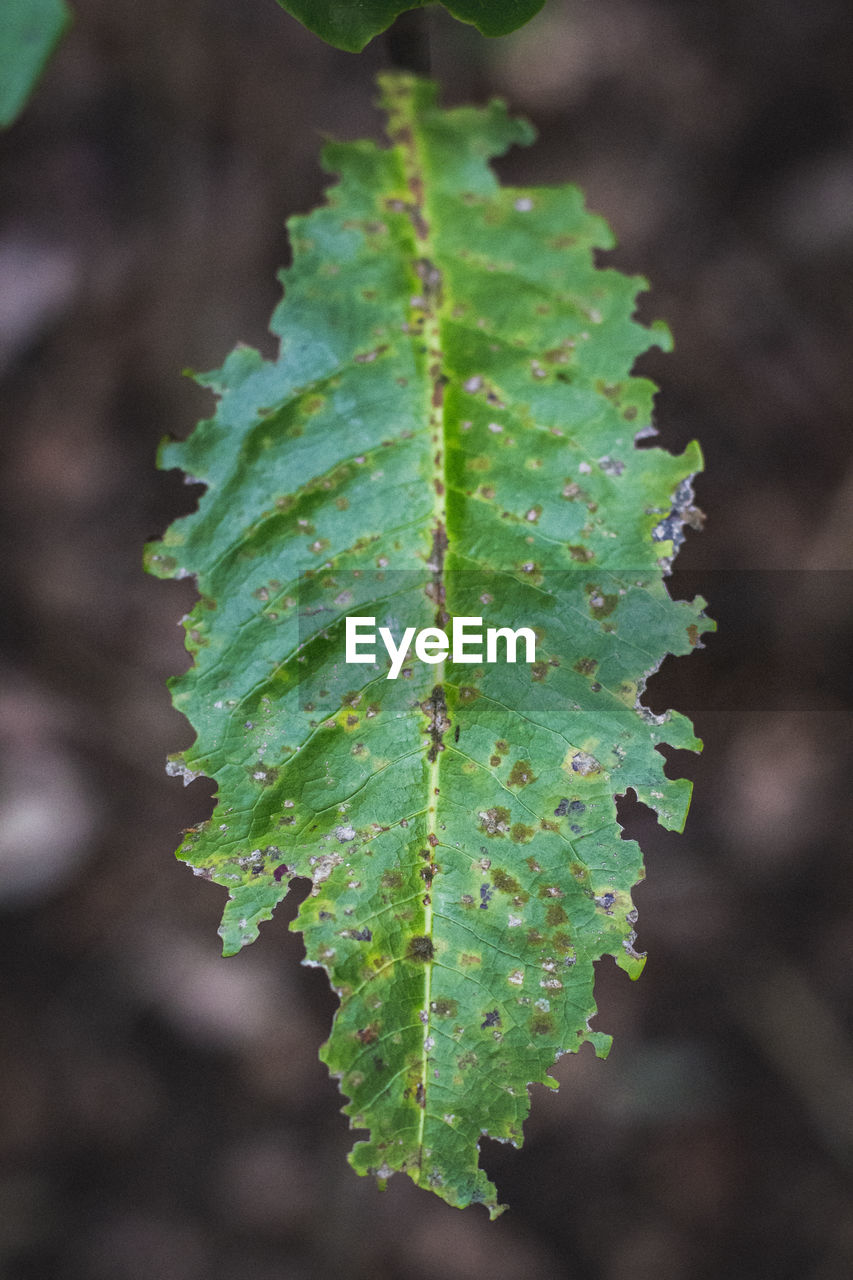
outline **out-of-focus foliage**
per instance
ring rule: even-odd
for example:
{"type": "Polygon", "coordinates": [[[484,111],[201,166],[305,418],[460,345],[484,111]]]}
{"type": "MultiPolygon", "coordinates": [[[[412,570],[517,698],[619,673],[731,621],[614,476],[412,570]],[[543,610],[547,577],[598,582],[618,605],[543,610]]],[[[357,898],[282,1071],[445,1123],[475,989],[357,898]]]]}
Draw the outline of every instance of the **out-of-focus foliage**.
{"type": "Polygon", "coordinates": [[[49,57],[71,17],[70,11],[64,0],[4,0],[0,13],[0,127],[7,127],[14,122],[24,107],[49,57]]]}

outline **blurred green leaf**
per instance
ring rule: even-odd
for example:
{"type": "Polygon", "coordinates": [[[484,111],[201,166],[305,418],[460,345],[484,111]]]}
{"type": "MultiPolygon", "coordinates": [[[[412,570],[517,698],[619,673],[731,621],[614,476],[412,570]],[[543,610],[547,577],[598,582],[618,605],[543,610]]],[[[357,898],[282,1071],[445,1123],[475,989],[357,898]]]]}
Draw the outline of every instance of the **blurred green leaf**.
{"type": "Polygon", "coordinates": [[[49,57],[71,17],[71,12],[63,0],[4,0],[0,12],[0,126],[7,127],[18,117],[34,88],[49,57]]]}
{"type": "Polygon", "coordinates": [[[687,653],[708,627],[699,602],[672,602],[663,580],[691,512],[691,477],[702,464],[695,444],[680,457],[634,443],[649,434],[654,386],[629,374],[637,355],[669,337],[631,319],[640,281],[594,265],[593,248],[613,246],[610,231],[572,188],[501,189],[487,159],[531,138],[530,126],[508,118],[503,104],[441,111],[430,83],[396,75],[382,79],[391,145],[332,144],[324,159],[341,176],[325,207],[289,223],[294,259],[271,327],[282,343],[274,362],[243,346],[203,382],[219,395],[218,411],[185,442],[165,444],[160,465],[181,468],[208,487],[195,513],[177,521],[147,555],[152,573],[196,577],[202,598],[185,622],[193,667],[173,682],[174,703],[197,728],[197,742],[171,760],[172,772],[216,778],[218,803],[212,819],[189,833],[178,855],[229,892],[221,931],[227,955],[254,939],[295,876],[314,885],[294,925],[304,933],[308,963],[325,967],[342,1002],[323,1056],[348,1098],[352,1125],[371,1132],[352,1152],[355,1169],[383,1178],[400,1169],[453,1204],[501,1208],[477,1158],[482,1133],[520,1145],[530,1082],[557,1086],[548,1072],[556,1058],[588,1041],[603,1056],[610,1037],[592,1029],[594,961],[606,954],[637,977],[631,888],[643,875],[639,848],[621,837],[614,798],[632,789],[670,829],[682,827],[690,784],[666,778],[659,744],[698,749],[688,721],[673,712],[655,717],[639,703],[647,678],[667,653],[687,653]],[[450,627],[452,618],[482,616],[491,627],[529,627],[537,638],[536,662],[423,662],[411,654],[394,680],[382,647],[368,665],[346,662],[346,616],[372,616],[398,640],[404,627],[450,627]]]}
{"type": "MultiPolygon", "coordinates": [[[[425,0],[277,0],[280,4],[310,30],[332,45],[351,52],[358,52],[372,39],[390,26],[398,15],[407,10],[425,7],[425,0]]],[[[476,27],[486,36],[504,35],[523,25],[542,8],[544,0],[443,0],[444,6],[457,18],[476,27]]]]}

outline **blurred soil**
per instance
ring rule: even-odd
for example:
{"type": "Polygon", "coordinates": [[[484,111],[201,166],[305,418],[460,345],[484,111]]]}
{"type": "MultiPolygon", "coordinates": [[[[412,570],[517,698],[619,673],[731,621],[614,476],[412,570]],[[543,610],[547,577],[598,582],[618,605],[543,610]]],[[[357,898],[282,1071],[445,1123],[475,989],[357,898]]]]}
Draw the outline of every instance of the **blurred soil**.
{"type": "Polygon", "coordinates": [[[74,0],[78,19],[25,115],[0,141],[0,370],[2,374],[0,626],[0,1019],[0,1270],[7,1280],[422,1280],[713,1280],[846,1280],[853,1272],[853,1050],[850,1032],[853,947],[849,838],[853,361],[853,12],[847,0],[553,0],[525,31],[490,42],[436,12],[431,18],[433,68],[450,103],[500,93],[538,125],[540,142],[499,162],[508,182],[578,182],[618,234],[613,263],[654,282],[640,313],[670,321],[677,350],[643,357],[642,370],[659,381],[658,424],[669,449],[700,437],[708,464],[697,491],[709,523],[681,552],[673,592],[705,595],[720,631],[689,659],[669,660],[650,686],[649,702],[693,715],[706,752],[672,761],[697,781],[686,835],[669,835],[627,800],[624,820],[645,846],[648,878],[636,895],[647,971],[635,986],[609,962],[599,966],[597,1026],[616,1035],[607,1064],[584,1052],[558,1063],[559,1094],[537,1088],[521,1152],[484,1142],[486,1164],[513,1210],[491,1226],[482,1210],[454,1211],[397,1177],[383,1195],[351,1172],[340,1096],[315,1056],[335,1007],[322,974],[303,968],[289,903],[248,952],[224,963],[218,953],[219,894],[171,858],[180,829],[207,816],[211,785],[166,778],[163,758],[190,741],[188,724],[171,709],[163,681],[186,664],[178,620],[194,600],[192,584],[149,581],[140,571],[141,544],[194,504],[198,491],[153,468],[159,437],[186,434],[210,403],[179,371],[217,367],[238,338],[272,352],[266,321],[279,295],[273,272],[288,259],[283,217],[321,200],[320,137],[378,135],[372,76],[390,57],[382,38],[358,58],[328,49],[268,0],[74,0]]]}

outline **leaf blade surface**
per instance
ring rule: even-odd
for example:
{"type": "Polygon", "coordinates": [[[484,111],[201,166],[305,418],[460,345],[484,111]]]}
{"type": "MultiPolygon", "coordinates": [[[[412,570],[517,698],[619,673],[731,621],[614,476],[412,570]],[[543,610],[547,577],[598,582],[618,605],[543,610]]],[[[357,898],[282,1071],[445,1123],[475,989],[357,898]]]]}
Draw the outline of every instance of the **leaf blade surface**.
{"type": "Polygon", "coordinates": [[[308,962],[325,966],[342,1003],[322,1057],[340,1080],[353,1126],[371,1131],[352,1153],[354,1167],[382,1178],[400,1169],[453,1204],[501,1208],[477,1158],[481,1133],[520,1144],[530,1082],[555,1084],[548,1072],[556,1057],[588,1041],[603,1056],[610,1038],[593,1029],[593,963],[606,953],[637,977],[632,887],[642,875],[640,851],[618,827],[614,797],[631,789],[671,828],[684,824],[690,784],[665,778],[658,743],[697,749],[689,724],[674,713],[655,718],[638,703],[647,678],[667,653],[686,653],[707,627],[700,604],[671,601],[663,579],[690,512],[690,479],[702,462],[694,445],[680,457],[633,443],[649,424],[653,386],[629,373],[637,354],[665,338],[631,319],[639,281],[593,266],[592,250],[613,240],[572,188],[501,189],[487,159],[532,136],[499,105],[441,111],[429,83],[398,75],[383,81],[391,147],[362,143],[327,147],[326,163],[342,175],[324,208],[290,222],[294,258],[272,326],[282,345],[274,363],[239,347],[208,383],[219,395],[218,412],[185,442],[165,445],[160,464],[180,467],[209,486],[196,513],[176,522],[150,553],[150,568],[164,576],[196,575],[202,599],[186,623],[193,668],[173,683],[174,701],[198,730],[196,743],[172,762],[174,771],[217,778],[219,802],[212,819],[189,834],[178,855],[230,891],[221,932],[228,955],[253,940],[296,875],[314,882],[295,924],[304,934],[308,962]],[[371,616],[394,635],[481,615],[494,627],[529,626],[537,637],[537,662],[407,662],[393,681],[381,648],[370,665],[344,662],[345,616],[371,616]]]}
{"type": "MultiPolygon", "coordinates": [[[[282,7],[310,30],[335,47],[357,53],[373,38],[388,28],[402,12],[423,7],[429,0],[290,0],[277,0],[282,7]]],[[[475,26],[485,36],[505,35],[523,25],[542,8],[544,0],[443,0],[444,7],[459,20],[475,26]]]]}

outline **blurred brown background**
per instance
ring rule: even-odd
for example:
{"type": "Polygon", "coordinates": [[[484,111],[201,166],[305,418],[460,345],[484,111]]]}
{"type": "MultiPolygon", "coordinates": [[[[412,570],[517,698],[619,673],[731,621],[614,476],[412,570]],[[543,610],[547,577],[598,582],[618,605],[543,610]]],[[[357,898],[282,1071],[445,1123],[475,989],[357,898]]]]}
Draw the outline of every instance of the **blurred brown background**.
{"type": "Polygon", "coordinates": [[[599,965],[597,1026],[616,1035],[608,1063],[585,1051],[558,1064],[559,1095],[536,1088],[523,1151],[483,1142],[485,1164],[513,1209],[492,1226],[479,1208],[459,1213],[396,1177],[383,1195],[350,1171],[339,1094],[315,1056],[335,1007],[322,974],[302,968],[288,905],[246,954],[219,959],[220,894],[171,858],[180,829],[207,816],[211,786],[166,778],[164,756],[190,741],[188,724],[171,709],[163,680],[186,664],[178,621],[194,599],[192,584],[149,581],[140,572],[141,544],[194,504],[198,491],[153,467],[159,437],[186,434],[210,402],[179,370],[216,367],[238,338],[272,351],[265,323],[279,295],[273,271],[288,259],[283,217],[321,200],[320,135],[377,135],[371,77],[390,57],[381,37],[360,58],[330,50],[267,0],[73,0],[78,18],[25,115],[0,141],[0,360],[2,376],[0,622],[0,1272],[10,1280],[422,1280],[706,1280],[846,1280],[853,1272],[853,1056],[849,1019],[853,956],[849,831],[853,360],[853,9],[838,0],[551,0],[525,31],[491,42],[437,12],[431,18],[433,68],[450,103],[500,93],[540,128],[538,146],[499,163],[508,182],[578,182],[618,232],[617,265],[654,281],[641,313],[670,320],[677,351],[644,357],[641,368],[661,383],[657,420],[668,448],[701,438],[708,466],[696,489],[709,524],[683,548],[673,591],[704,594],[721,630],[692,658],[668,662],[649,687],[654,709],[675,705],[693,716],[707,751],[675,760],[697,783],[686,835],[664,834],[638,805],[623,805],[630,832],[643,838],[649,877],[636,894],[647,970],[635,986],[609,962],[599,965]]]}

